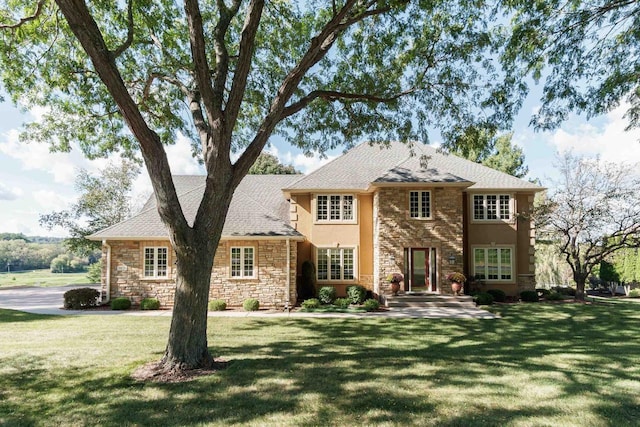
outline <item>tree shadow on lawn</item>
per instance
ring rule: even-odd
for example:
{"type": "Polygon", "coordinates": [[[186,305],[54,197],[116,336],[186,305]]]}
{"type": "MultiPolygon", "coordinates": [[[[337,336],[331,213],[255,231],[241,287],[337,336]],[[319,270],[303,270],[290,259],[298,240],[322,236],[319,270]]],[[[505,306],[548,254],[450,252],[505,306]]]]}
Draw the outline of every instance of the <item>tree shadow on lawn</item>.
{"type": "Polygon", "coordinates": [[[0,390],[20,390],[26,396],[59,396],[46,399],[1,399],[0,421],[21,425],[46,424],[40,417],[49,413],[47,420],[72,424],[139,425],[181,425],[201,423],[234,424],[372,424],[387,423],[407,425],[502,425],[534,417],[563,416],[564,401],[577,396],[595,398],[598,403],[588,408],[592,416],[616,420],[618,424],[633,425],[640,415],[636,397],[613,383],[619,381],[637,384],[640,348],[635,332],[640,324],[640,316],[635,310],[617,307],[613,317],[606,307],[571,305],[553,308],[536,305],[503,310],[501,320],[365,319],[261,319],[210,326],[212,352],[232,361],[229,367],[215,375],[180,384],[136,383],[128,375],[135,365],[107,377],[76,367],[53,372],[40,368],[35,360],[21,371],[1,374],[0,390]],[[525,382],[553,385],[556,394],[533,401],[518,402],[525,382]],[[230,340],[231,335],[248,339],[230,340]]]}
{"type": "Polygon", "coordinates": [[[27,322],[34,321],[51,320],[64,318],[64,316],[54,315],[35,314],[14,310],[8,309],[4,309],[0,308],[0,325],[2,325],[17,322],[27,322]]]}

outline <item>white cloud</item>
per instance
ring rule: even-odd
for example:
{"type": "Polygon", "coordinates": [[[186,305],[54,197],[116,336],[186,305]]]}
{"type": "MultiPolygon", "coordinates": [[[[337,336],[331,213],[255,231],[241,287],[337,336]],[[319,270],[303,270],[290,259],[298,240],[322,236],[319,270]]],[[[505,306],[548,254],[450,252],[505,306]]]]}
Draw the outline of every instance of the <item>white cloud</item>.
{"type": "Polygon", "coordinates": [[[279,149],[273,144],[267,148],[267,152],[277,157],[282,164],[289,165],[293,165],[298,170],[305,174],[312,172],[337,157],[339,155],[328,155],[323,158],[317,153],[310,157],[308,157],[300,153],[294,155],[290,150],[283,153],[280,153],[279,149]]]}
{"type": "Polygon", "coordinates": [[[5,185],[1,183],[0,184],[0,200],[14,200],[20,197],[23,193],[21,189],[19,188],[10,188],[5,185]]]}
{"type": "Polygon", "coordinates": [[[24,170],[38,170],[50,173],[56,183],[67,184],[73,184],[75,177],[77,168],[86,166],[88,163],[76,149],[69,153],[53,153],[49,151],[49,146],[45,143],[21,143],[18,139],[18,130],[12,129],[5,136],[5,140],[0,143],[0,152],[19,161],[24,170]]]}
{"type": "Polygon", "coordinates": [[[38,190],[33,193],[33,197],[35,204],[41,206],[43,212],[50,212],[64,210],[68,208],[75,200],[74,198],[63,197],[59,191],[51,190],[38,190]]]}
{"type": "Polygon", "coordinates": [[[627,162],[640,162],[640,130],[635,129],[626,133],[624,129],[628,122],[623,116],[629,105],[624,105],[605,115],[605,122],[603,126],[598,127],[590,123],[583,122],[573,126],[569,124],[552,133],[548,141],[553,148],[561,153],[570,150],[577,154],[589,156],[599,156],[603,160],[616,163],[627,162]]]}
{"type": "Polygon", "coordinates": [[[202,174],[204,173],[204,169],[192,155],[191,145],[189,140],[181,134],[178,134],[175,144],[165,147],[172,174],[177,175],[187,175],[202,174]]]}

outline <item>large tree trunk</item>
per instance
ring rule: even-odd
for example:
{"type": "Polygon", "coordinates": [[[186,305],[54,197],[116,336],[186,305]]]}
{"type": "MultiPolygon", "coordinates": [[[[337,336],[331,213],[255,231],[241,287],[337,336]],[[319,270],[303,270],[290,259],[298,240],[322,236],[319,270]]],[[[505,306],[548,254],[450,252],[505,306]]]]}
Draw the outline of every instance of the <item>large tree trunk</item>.
{"type": "Polygon", "coordinates": [[[200,208],[193,227],[180,233],[173,233],[172,241],[176,255],[176,286],[172,319],[167,346],[160,364],[164,372],[178,372],[191,369],[212,367],[213,359],[208,349],[207,334],[207,315],[211,276],[214,259],[217,251],[231,199],[235,188],[229,183],[231,175],[227,173],[220,173],[217,180],[207,179],[207,185],[200,208]],[[203,205],[215,206],[217,208],[207,210],[216,214],[203,214],[203,205]]]}
{"type": "Polygon", "coordinates": [[[176,248],[176,286],[173,313],[168,342],[161,363],[165,371],[180,371],[197,368],[206,368],[212,365],[213,359],[208,349],[207,334],[207,307],[210,287],[211,273],[215,251],[211,251],[205,241],[198,239],[193,246],[186,251],[182,248],[176,248]]]}
{"type": "Polygon", "coordinates": [[[585,283],[586,285],[587,274],[575,273],[574,276],[574,280],[576,284],[576,294],[575,299],[580,301],[584,301],[585,299],[585,283]]]}

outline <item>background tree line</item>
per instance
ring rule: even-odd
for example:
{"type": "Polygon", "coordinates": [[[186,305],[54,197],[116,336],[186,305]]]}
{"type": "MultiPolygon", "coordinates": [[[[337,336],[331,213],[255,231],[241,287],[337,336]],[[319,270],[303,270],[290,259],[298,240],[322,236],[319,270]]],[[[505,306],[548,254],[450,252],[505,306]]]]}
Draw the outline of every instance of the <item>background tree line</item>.
{"type": "Polygon", "coordinates": [[[21,234],[3,233],[0,236],[0,268],[4,271],[17,271],[52,268],[54,260],[57,260],[55,269],[60,270],[64,269],[65,272],[76,271],[82,271],[88,263],[88,259],[81,259],[72,255],[68,254],[62,243],[63,239],[55,238],[28,237],[21,234]]]}

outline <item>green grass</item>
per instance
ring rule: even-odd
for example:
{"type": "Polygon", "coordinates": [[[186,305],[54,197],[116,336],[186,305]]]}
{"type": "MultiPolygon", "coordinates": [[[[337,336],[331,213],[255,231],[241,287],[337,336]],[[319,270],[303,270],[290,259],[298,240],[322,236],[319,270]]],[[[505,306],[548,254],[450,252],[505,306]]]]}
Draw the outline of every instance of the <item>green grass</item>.
{"type": "Polygon", "coordinates": [[[47,317],[0,310],[0,425],[272,425],[567,426],[636,426],[640,417],[640,313],[636,305],[524,304],[500,307],[501,320],[359,318],[355,319],[255,318],[212,318],[209,325],[211,352],[230,361],[227,370],[183,384],[142,384],[131,380],[129,374],[139,365],[162,357],[170,321],[167,317],[111,316],[47,317]]]}
{"type": "Polygon", "coordinates": [[[87,272],[75,273],[51,273],[49,269],[42,270],[32,270],[21,272],[0,273],[0,288],[4,287],[23,286],[59,286],[81,284],[88,284],[87,272]]]}

